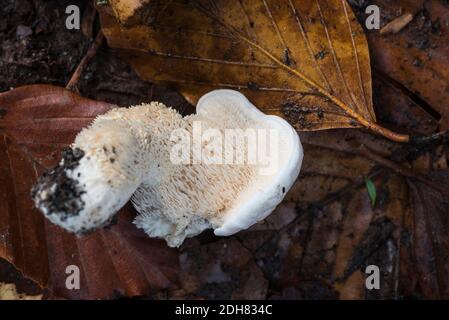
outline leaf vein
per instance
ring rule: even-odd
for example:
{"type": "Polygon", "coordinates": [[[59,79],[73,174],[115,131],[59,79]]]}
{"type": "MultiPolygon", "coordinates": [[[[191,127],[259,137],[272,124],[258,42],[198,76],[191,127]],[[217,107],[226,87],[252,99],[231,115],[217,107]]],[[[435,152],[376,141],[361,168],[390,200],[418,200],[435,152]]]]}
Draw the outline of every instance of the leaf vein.
{"type": "Polygon", "coordinates": [[[311,57],[314,62],[314,64],[318,70],[326,85],[326,89],[329,91],[333,91],[328,80],[323,71],[314,54],[309,40],[304,28],[298,12],[297,8],[293,5],[292,0],[289,0],[289,4],[294,16],[299,28],[301,34],[303,38],[306,45],[306,47],[311,57]]]}
{"type": "Polygon", "coordinates": [[[330,36],[329,30],[326,23],[319,0],[315,0],[318,10],[320,17],[320,21],[324,29],[329,46],[337,72],[342,81],[345,88],[346,93],[350,99],[352,103],[349,104],[352,109],[356,110],[360,109],[355,101],[353,96],[350,91],[345,77],[344,76],[334,47],[333,42],[330,36]]]}
{"type": "Polygon", "coordinates": [[[375,119],[372,108],[368,105],[365,90],[363,85],[363,81],[361,72],[359,55],[358,52],[353,34],[353,32],[349,17],[348,10],[346,2],[346,0],[342,0],[342,4],[344,9],[346,21],[348,25],[350,36],[356,62],[357,72],[358,74],[359,86],[363,96],[364,104],[368,109],[370,115],[371,115],[372,119],[375,119]]]}

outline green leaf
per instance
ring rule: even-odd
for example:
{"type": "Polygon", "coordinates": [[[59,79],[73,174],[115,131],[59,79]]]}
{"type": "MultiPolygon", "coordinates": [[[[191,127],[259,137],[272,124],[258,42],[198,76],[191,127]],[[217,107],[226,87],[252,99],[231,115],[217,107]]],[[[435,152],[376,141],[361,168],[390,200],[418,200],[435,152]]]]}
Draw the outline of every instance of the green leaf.
{"type": "Polygon", "coordinates": [[[373,182],[373,181],[368,178],[365,178],[365,182],[369,197],[370,197],[372,206],[374,207],[376,202],[377,194],[376,187],[373,182]]]}

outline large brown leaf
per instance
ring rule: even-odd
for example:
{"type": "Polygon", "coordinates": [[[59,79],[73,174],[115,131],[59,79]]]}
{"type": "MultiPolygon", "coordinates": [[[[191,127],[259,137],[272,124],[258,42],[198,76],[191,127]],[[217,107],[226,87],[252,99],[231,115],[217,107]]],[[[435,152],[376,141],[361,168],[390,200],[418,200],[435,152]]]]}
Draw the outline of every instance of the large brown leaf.
{"type": "Polygon", "coordinates": [[[232,88],[241,90],[258,106],[266,112],[285,116],[298,130],[316,130],[365,126],[394,140],[406,141],[409,137],[397,134],[376,125],[372,102],[371,74],[368,47],[364,33],[345,0],[322,1],[282,0],[244,0],[240,1],[214,0],[167,1],[166,6],[153,19],[144,18],[128,27],[118,21],[110,7],[101,7],[101,19],[103,31],[108,40],[109,46],[117,50],[136,70],[143,79],[158,82],[176,83],[185,96],[193,103],[205,92],[218,88],[232,88]]]}
{"type": "Polygon", "coordinates": [[[113,105],[83,98],[65,89],[44,85],[36,85],[23,87],[0,94],[0,106],[1,110],[0,129],[0,256],[11,262],[27,276],[38,282],[42,286],[49,287],[54,297],[75,298],[110,298],[120,295],[131,296],[149,294],[172,287],[176,278],[178,260],[176,251],[171,250],[161,241],[150,239],[131,224],[135,214],[134,210],[129,206],[121,210],[117,224],[109,228],[82,238],[78,238],[49,223],[35,207],[30,196],[30,189],[40,174],[58,161],[60,150],[71,143],[81,128],[89,124],[95,116],[111,109],[113,105]],[[65,270],[68,265],[78,265],[81,273],[81,290],[67,290],[65,286],[66,277],[65,270]]]}

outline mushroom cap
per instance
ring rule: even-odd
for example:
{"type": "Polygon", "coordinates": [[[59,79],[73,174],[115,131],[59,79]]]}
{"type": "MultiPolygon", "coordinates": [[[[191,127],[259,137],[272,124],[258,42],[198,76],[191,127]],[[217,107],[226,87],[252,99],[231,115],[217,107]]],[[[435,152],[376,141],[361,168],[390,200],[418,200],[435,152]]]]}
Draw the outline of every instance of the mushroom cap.
{"type": "Polygon", "coordinates": [[[279,134],[278,146],[276,150],[269,149],[269,157],[279,159],[273,171],[268,174],[263,174],[259,171],[247,187],[236,197],[234,202],[223,214],[223,224],[214,230],[216,236],[227,236],[248,228],[254,224],[266,218],[282,200],[297,178],[299,174],[303,158],[303,149],[297,132],[287,121],[277,116],[264,114],[256,107],[242,94],[236,91],[223,89],[213,91],[203,96],[197,104],[197,115],[216,121],[222,118],[224,112],[233,116],[245,118],[248,127],[253,127],[273,130],[279,134]]]}

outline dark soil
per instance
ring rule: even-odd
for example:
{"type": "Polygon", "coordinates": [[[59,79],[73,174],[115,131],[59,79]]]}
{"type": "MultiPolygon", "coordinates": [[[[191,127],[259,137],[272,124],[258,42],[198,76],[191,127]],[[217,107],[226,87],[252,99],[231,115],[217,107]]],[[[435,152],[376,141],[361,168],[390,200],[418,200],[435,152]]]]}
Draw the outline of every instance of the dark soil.
{"type": "Polygon", "coordinates": [[[0,12],[0,91],[27,84],[40,83],[47,83],[64,86],[70,77],[89,45],[89,40],[81,32],[67,30],[65,26],[65,9],[67,5],[72,4],[79,5],[82,11],[85,6],[85,1],[42,1],[20,0],[4,0],[0,12]]]}
{"type": "Polygon", "coordinates": [[[47,208],[51,212],[55,212],[61,215],[61,220],[64,221],[69,217],[78,215],[83,209],[85,204],[81,199],[82,194],[86,192],[79,185],[78,181],[67,176],[67,170],[73,170],[79,165],[79,161],[84,157],[84,151],[78,148],[67,148],[62,153],[62,163],[42,175],[32,190],[32,196],[38,208],[47,208]],[[45,198],[40,197],[42,191],[45,191],[45,198]]]}
{"type": "MultiPolygon", "coordinates": [[[[4,0],[0,12],[0,92],[27,84],[44,83],[62,86],[66,86],[79,63],[86,53],[96,33],[99,29],[97,18],[94,22],[93,30],[93,37],[88,37],[80,30],[68,30],[65,26],[65,9],[69,4],[79,6],[82,17],[87,8],[87,0],[66,1],[22,0],[4,0]]],[[[175,90],[150,84],[139,79],[126,63],[116,57],[104,44],[94,59],[84,71],[78,86],[79,91],[83,96],[124,106],[138,104],[149,99],[156,99],[176,108],[180,111],[186,113],[190,113],[194,110],[175,90]]]]}

